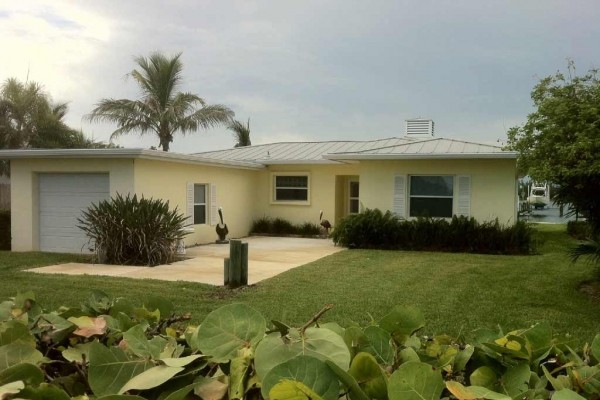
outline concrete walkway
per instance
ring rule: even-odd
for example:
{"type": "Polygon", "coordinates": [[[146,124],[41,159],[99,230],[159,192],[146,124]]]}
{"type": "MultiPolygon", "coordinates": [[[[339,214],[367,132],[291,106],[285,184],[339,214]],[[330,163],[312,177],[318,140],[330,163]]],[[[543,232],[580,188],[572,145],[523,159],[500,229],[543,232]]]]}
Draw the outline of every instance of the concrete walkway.
{"type": "MultiPolygon", "coordinates": [[[[188,248],[186,256],[191,258],[171,264],[153,267],[119,266],[115,265],[71,263],[49,266],[27,270],[31,272],[76,275],[91,275],[114,276],[142,279],[154,279],[170,281],[184,281],[197,282],[215,285],[223,285],[223,259],[229,256],[229,245],[209,244],[188,248]]],[[[342,247],[335,247],[330,239],[315,239],[268,237],[250,237],[241,239],[249,244],[249,285],[277,275],[290,269],[306,264],[342,250],[342,247]]]]}

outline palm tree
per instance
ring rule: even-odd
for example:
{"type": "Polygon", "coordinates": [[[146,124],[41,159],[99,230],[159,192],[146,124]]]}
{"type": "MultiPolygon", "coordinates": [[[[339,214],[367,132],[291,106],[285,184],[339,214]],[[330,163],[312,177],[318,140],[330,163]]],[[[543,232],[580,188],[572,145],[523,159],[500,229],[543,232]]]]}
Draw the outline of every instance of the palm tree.
{"type": "Polygon", "coordinates": [[[250,130],[249,123],[250,119],[249,118],[246,125],[236,120],[232,120],[229,124],[227,128],[233,132],[234,137],[236,141],[235,147],[242,147],[251,145],[250,134],[250,130]]]}
{"type": "Polygon", "coordinates": [[[234,114],[228,107],[221,105],[209,105],[200,97],[192,93],[176,91],[181,86],[183,65],[180,59],[181,53],[171,58],[157,52],[147,57],[137,57],[135,61],[138,67],[129,74],[136,82],[142,90],[142,96],[139,100],[119,99],[103,99],[99,102],[91,113],[86,116],[89,121],[97,121],[112,122],[118,124],[118,129],[112,133],[111,139],[137,130],[141,135],[151,132],[155,133],[159,139],[159,147],[168,152],[174,133],[179,131],[183,134],[195,131],[200,128],[205,129],[228,122],[234,114]]]}
{"type": "Polygon", "coordinates": [[[572,261],[575,262],[581,257],[586,258],[589,263],[595,266],[595,271],[596,279],[600,280],[600,235],[596,234],[592,234],[588,239],[584,241],[579,243],[578,245],[571,249],[570,253],[572,261]]]}

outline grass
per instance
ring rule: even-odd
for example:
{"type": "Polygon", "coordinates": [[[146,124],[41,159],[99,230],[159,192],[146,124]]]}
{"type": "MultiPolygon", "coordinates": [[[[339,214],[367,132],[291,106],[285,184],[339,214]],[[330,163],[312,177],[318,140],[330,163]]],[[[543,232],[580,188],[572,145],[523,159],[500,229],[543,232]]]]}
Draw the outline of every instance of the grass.
{"type": "Polygon", "coordinates": [[[344,251],[292,270],[248,288],[232,291],[201,284],[105,277],[31,274],[20,270],[32,267],[86,259],[80,256],[33,253],[16,253],[0,252],[0,299],[15,295],[18,290],[31,290],[37,293],[39,301],[49,309],[63,305],[75,306],[86,297],[90,288],[103,290],[111,295],[139,299],[151,293],[167,297],[177,305],[179,311],[192,311],[195,323],[201,321],[206,314],[218,306],[233,302],[244,302],[258,309],[269,319],[276,319],[295,325],[304,323],[325,304],[332,303],[336,306],[323,317],[347,325],[353,322],[366,323],[372,318],[378,319],[396,304],[414,305],[423,311],[427,320],[426,333],[468,334],[478,328],[495,328],[500,325],[506,330],[526,327],[543,319],[550,323],[556,332],[571,334],[589,342],[598,331],[599,303],[579,290],[580,283],[592,278],[593,267],[583,262],[571,263],[566,250],[575,243],[566,234],[564,225],[547,225],[537,228],[544,242],[540,248],[540,256],[502,256],[444,253],[360,250],[344,251]]]}

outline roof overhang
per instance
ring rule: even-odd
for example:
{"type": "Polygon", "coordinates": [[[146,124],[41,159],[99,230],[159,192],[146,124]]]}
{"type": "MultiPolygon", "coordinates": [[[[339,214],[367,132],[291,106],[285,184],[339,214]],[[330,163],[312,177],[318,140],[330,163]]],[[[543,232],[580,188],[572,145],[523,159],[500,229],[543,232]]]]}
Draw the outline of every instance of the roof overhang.
{"type": "Polygon", "coordinates": [[[200,165],[215,166],[230,168],[249,169],[265,169],[264,165],[252,162],[217,160],[198,156],[167,152],[155,150],[122,148],[116,149],[37,149],[15,150],[0,150],[0,159],[16,160],[17,159],[142,159],[200,165]]]}
{"type": "Polygon", "coordinates": [[[328,154],[324,155],[324,158],[337,161],[350,160],[418,160],[422,159],[426,160],[435,159],[450,159],[454,160],[459,159],[517,159],[517,152],[499,152],[497,153],[469,153],[422,154],[342,154],[328,154]]]}

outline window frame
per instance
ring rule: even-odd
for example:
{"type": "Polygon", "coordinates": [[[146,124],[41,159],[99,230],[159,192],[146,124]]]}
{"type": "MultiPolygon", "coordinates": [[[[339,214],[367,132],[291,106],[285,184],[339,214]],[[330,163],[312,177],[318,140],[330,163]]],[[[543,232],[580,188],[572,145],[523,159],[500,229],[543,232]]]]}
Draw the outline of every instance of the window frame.
{"type": "Polygon", "coordinates": [[[309,172],[301,171],[287,171],[285,172],[272,172],[270,175],[270,204],[291,205],[311,205],[311,175],[309,172]],[[282,187],[278,187],[276,182],[278,176],[299,176],[307,178],[307,184],[306,188],[298,187],[293,188],[296,189],[306,189],[306,200],[281,200],[277,199],[277,189],[282,187]]]}
{"type": "Polygon", "coordinates": [[[452,199],[452,207],[450,216],[436,217],[431,218],[450,219],[457,213],[455,213],[457,197],[456,199],[457,191],[456,187],[457,181],[457,175],[451,174],[413,174],[408,176],[407,188],[408,194],[408,210],[407,214],[408,218],[417,218],[421,217],[412,214],[412,204],[411,199],[415,198],[452,199]],[[411,185],[413,177],[448,177],[452,178],[452,195],[438,196],[440,195],[412,195],[411,185]]]}
{"type": "Polygon", "coordinates": [[[208,200],[209,196],[209,184],[203,183],[193,183],[193,194],[192,211],[193,209],[192,224],[195,225],[208,225],[208,208],[209,204],[208,200]],[[196,223],[196,206],[201,206],[202,204],[204,207],[204,222],[196,223]],[[196,186],[204,186],[204,202],[196,202],[196,186]]]}

